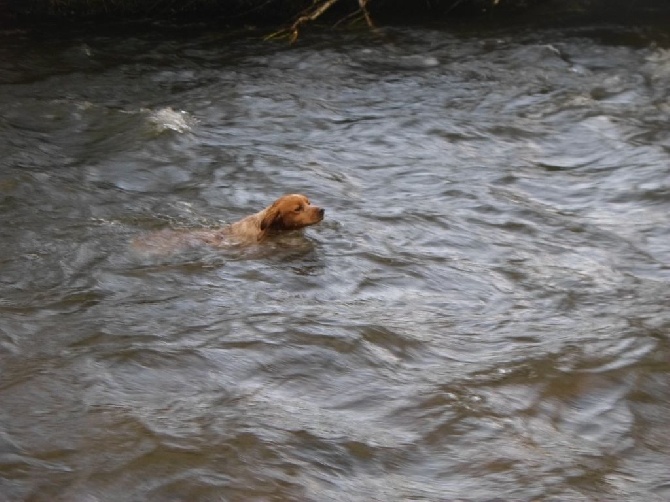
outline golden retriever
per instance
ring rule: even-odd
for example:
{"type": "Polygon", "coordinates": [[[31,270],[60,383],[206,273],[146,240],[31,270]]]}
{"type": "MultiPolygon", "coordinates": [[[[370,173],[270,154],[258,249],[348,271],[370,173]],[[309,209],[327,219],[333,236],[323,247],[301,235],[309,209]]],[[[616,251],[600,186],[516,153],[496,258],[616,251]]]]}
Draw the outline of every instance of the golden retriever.
{"type": "Polygon", "coordinates": [[[306,196],[301,194],[289,194],[281,197],[265,209],[244,218],[236,222],[218,229],[204,230],[165,230],[154,233],[134,241],[132,246],[137,250],[163,253],[183,247],[194,247],[202,243],[214,246],[220,246],[231,244],[261,242],[270,236],[293,230],[297,230],[321,222],[324,217],[325,209],[312,205],[306,196]]]}
{"type": "Polygon", "coordinates": [[[281,197],[268,207],[255,214],[246,217],[218,231],[222,237],[230,236],[245,241],[261,241],[271,235],[287,231],[300,229],[321,222],[324,216],[325,210],[312,204],[306,196],[301,194],[289,194],[281,197]]]}

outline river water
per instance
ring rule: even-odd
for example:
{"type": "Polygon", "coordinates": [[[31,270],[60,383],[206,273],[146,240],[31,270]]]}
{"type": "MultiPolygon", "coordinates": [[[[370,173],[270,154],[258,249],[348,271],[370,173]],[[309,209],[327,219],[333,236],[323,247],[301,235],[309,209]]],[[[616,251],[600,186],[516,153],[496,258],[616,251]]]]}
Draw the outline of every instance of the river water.
{"type": "Polygon", "coordinates": [[[304,35],[296,46],[262,40],[263,31],[229,32],[208,25],[141,25],[4,31],[0,40],[0,501],[237,501],[670,500],[670,41],[664,28],[603,26],[469,30],[427,27],[304,35]],[[193,249],[146,256],[129,244],[159,229],[212,227],[257,211],[284,193],[302,192],[327,211],[320,225],[255,246],[193,249]]]}

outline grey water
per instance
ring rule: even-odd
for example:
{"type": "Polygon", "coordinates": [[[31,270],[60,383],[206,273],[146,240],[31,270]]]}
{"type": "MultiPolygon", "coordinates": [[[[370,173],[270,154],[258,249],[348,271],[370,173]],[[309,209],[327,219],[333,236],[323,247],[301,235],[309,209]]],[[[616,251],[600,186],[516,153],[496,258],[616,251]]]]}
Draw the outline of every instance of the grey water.
{"type": "Polygon", "coordinates": [[[382,34],[348,30],[304,35],[295,46],[263,40],[263,31],[226,32],[204,24],[183,28],[154,25],[119,29],[5,30],[0,36],[0,501],[341,501],[568,500],[667,501],[670,494],[670,39],[661,28],[605,25],[556,28],[459,29],[436,26],[385,29],[382,34]],[[194,249],[147,257],[129,244],[158,229],[214,227],[260,210],[281,194],[300,192],[327,210],[321,225],[258,245],[194,249]]]}

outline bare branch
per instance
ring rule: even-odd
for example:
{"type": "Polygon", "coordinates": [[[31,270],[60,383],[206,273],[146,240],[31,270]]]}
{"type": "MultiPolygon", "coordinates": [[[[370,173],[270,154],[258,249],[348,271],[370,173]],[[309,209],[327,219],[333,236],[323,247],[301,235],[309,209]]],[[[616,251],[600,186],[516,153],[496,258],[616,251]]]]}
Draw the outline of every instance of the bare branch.
{"type": "MultiPolygon", "coordinates": [[[[265,40],[277,38],[288,37],[290,43],[294,43],[298,38],[301,27],[307,23],[314,21],[318,18],[340,0],[324,0],[319,3],[319,0],[315,0],[311,7],[305,9],[297,19],[289,27],[277,31],[267,36],[265,40]]],[[[358,0],[359,7],[358,12],[361,12],[367,24],[370,28],[375,29],[375,26],[367,8],[368,0],[358,0]]],[[[351,15],[345,17],[345,19],[349,18],[351,15]]]]}

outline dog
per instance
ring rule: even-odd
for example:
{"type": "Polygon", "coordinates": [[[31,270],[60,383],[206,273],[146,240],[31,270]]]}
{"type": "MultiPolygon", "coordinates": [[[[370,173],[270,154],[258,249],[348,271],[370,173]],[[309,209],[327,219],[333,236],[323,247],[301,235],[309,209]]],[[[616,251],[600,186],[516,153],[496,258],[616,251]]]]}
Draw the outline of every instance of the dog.
{"type": "Polygon", "coordinates": [[[214,233],[212,243],[216,244],[220,240],[229,237],[244,241],[259,242],[273,235],[288,231],[301,229],[322,222],[326,210],[311,204],[307,196],[300,194],[288,194],[279,198],[268,207],[252,215],[246,217],[214,233]]]}
{"type": "Polygon", "coordinates": [[[133,248],[139,251],[165,253],[182,247],[195,247],[204,244],[216,247],[232,244],[242,244],[259,243],[274,235],[289,231],[298,230],[321,222],[325,214],[325,209],[311,204],[308,198],[301,194],[287,194],[274,201],[271,205],[258,212],[229,225],[217,229],[205,230],[165,230],[156,232],[133,242],[133,248]]]}

